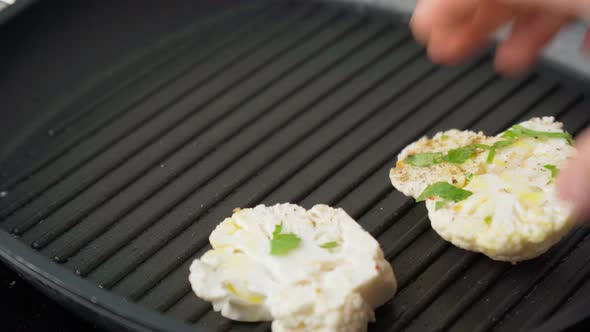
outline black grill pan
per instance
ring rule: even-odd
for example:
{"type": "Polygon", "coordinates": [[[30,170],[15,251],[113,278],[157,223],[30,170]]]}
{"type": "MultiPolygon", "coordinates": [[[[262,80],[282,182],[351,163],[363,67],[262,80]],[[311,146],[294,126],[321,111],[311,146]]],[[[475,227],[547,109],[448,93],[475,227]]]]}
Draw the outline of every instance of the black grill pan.
{"type": "Polygon", "coordinates": [[[424,209],[392,188],[387,174],[401,148],[423,135],[451,128],[482,130],[492,135],[516,122],[536,116],[554,115],[576,134],[590,122],[590,101],[578,82],[543,63],[538,71],[513,79],[500,78],[493,70],[490,50],[457,67],[442,68],[430,63],[421,47],[414,42],[402,18],[375,12],[362,12],[320,1],[258,1],[223,6],[202,14],[200,22],[160,42],[153,50],[126,62],[72,97],[39,114],[38,120],[5,149],[0,190],[0,253],[4,260],[42,290],[98,324],[114,329],[173,331],[268,331],[269,323],[247,324],[227,321],[191,293],[187,278],[189,264],[208,249],[208,234],[234,208],[291,201],[309,207],[319,202],[342,207],[378,239],[397,273],[400,289],[396,297],[377,311],[377,322],[370,325],[370,331],[474,331],[530,329],[560,315],[560,308],[570,308],[590,294],[590,245],[588,229],[578,227],[550,252],[537,259],[513,266],[453,247],[432,232],[424,209]]]}

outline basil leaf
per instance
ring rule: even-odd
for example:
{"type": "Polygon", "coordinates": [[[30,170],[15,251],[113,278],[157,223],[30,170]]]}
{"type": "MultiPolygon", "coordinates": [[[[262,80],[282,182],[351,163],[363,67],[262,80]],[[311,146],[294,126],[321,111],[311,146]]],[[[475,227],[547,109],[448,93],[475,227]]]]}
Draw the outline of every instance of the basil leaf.
{"type": "Polygon", "coordinates": [[[457,202],[461,201],[467,198],[473,194],[472,192],[456,187],[452,185],[447,182],[437,182],[427,187],[417,199],[417,203],[423,201],[431,197],[436,196],[445,200],[457,202]]]}
{"type": "Polygon", "coordinates": [[[439,152],[433,153],[422,153],[408,156],[404,161],[406,163],[410,165],[422,167],[429,166],[440,163],[444,161],[444,157],[443,153],[439,152]]]}
{"type": "Polygon", "coordinates": [[[466,147],[462,147],[455,149],[449,150],[447,155],[445,158],[445,160],[451,163],[456,164],[461,164],[463,163],[470,158],[476,153],[476,150],[474,146],[464,146],[466,147]]]}
{"type": "Polygon", "coordinates": [[[445,202],[443,201],[437,201],[435,204],[435,210],[439,210],[445,206],[445,202]]]}
{"type": "Polygon", "coordinates": [[[544,168],[548,169],[551,173],[552,178],[555,178],[557,175],[559,171],[559,169],[554,165],[553,165],[547,164],[549,165],[544,165],[544,168]]]}
{"type": "Polygon", "coordinates": [[[284,255],[296,248],[300,245],[301,239],[296,235],[292,233],[281,234],[282,230],[282,225],[276,225],[273,234],[273,238],[271,241],[271,246],[270,255],[284,255]]]}
{"type": "Polygon", "coordinates": [[[329,242],[325,243],[319,246],[322,248],[326,249],[330,249],[338,246],[338,243],[336,242],[329,242]]]}
{"type": "Polygon", "coordinates": [[[564,139],[571,145],[573,145],[573,138],[569,133],[565,132],[551,132],[537,131],[526,128],[521,125],[514,125],[509,131],[513,134],[517,136],[535,137],[556,138],[560,138],[564,139]]]}

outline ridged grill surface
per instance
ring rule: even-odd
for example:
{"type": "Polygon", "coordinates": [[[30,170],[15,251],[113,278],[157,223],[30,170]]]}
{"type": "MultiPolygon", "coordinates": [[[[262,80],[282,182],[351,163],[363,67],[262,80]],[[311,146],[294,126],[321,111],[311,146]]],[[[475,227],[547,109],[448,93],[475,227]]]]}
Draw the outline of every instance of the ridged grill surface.
{"type": "Polygon", "coordinates": [[[289,201],[309,207],[319,202],[342,207],[379,241],[397,273],[400,289],[394,300],[377,310],[377,323],[370,325],[371,331],[429,330],[484,331],[495,329],[509,331],[534,326],[575,300],[581,290],[590,291],[590,243],[586,229],[577,229],[551,251],[537,259],[512,266],[450,246],[431,229],[424,208],[393,189],[387,174],[401,148],[423,135],[452,128],[481,130],[492,135],[516,122],[535,116],[554,115],[576,134],[590,122],[590,103],[583,93],[564,86],[552,78],[533,73],[517,79],[502,79],[494,73],[488,52],[458,67],[441,68],[430,63],[405,26],[384,18],[305,1],[261,3],[258,7],[230,15],[198,34],[192,44],[185,41],[173,52],[155,55],[151,64],[83,103],[87,107],[50,125],[43,147],[23,146],[21,150],[34,149],[40,157],[23,166],[18,174],[8,174],[0,204],[1,228],[15,235],[47,257],[100,286],[141,305],[210,331],[269,331],[269,324],[239,324],[222,318],[191,293],[187,278],[190,262],[208,249],[208,233],[235,208],[289,201]]]}

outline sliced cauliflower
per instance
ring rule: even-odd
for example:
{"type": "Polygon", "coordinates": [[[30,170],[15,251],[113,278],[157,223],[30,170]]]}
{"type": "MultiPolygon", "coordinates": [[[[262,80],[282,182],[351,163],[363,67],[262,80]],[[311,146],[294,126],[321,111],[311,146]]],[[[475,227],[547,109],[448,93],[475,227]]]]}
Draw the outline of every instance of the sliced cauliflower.
{"type": "Polygon", "coordinates": [[[446,240],[461,248],[482,253],[495,260],[517,262],[539,256],[560,240],[574,226],[573,210],[571,205],[558,197],[555,181],[556,173],[566,160],[576,152],[564,134],[562,124],[549,117],[531,119],[495,137],[487,137],[467,131],[449,131],[443,134],[437,134],[432,140],[424,138],[408,147],[399,156],[398,166],[391,170],[391,179],[394,186],[406,195],[426,200],[426,205],[433,229],[446,240]],[[469,145],[480,141],[488,147],[506,142],[503,146],[497,148],[491,157],[491,150],[483,146],[467,161],[459,165],[444,161],[428,166],[409,166],[403,161],[413,154],[436,151],[445,153],[462,145],[469,145]],[[427,187],[440,182],[452,184],[457,195],[461,194],[461,200],[445,199],[426,191],[426,197],[420,197],[427,187]],[[447,135],[450,144],[444,144],[443,135],[447,135]],[[544,133],[536,137],[530,130],[544,133]],[[436,150],[429,148],[436,145],[436,150]],[[555,135],[546,133],[560,133],[555,135]]]}
{"type": "Polygon", "coordinates": [[[366,331],[368,322],[374,320],[374,309],[392,298],[396,290],[396,280],[391,266],[385,259],[377,241],[341,209],[335,209],[325,205],[317,205],[308,210],[293,204],[280,204],[268,207],[261,205],[254,208],[238,210],[230,217],[221,222],[209,237],[213,249],[194,261],[190,268],[190,280],[193,290],[200,298],[212,302],[214,309],[227,318],[242,321],[272,321],[273,332],[292,331],[336,331],[347,332],[366,331]]]}
{"type": "Polygon", "coordinates": [[[477,133],[470,131],[463,131],[452,129],[447,131],[438,133],[431,139],[424,137],[404,148],[399,155],[397,163],[395,168],[391,169],[390,178],[395,188],[402,192],[405,196],[418,197],[429,184],[441,181],[449,181],[458,186],[462,186],[466,184],[465,174],[476,174],[482,172],[482,162],[485,162],[485,156],[479,153],[474,157],[461,164],[445,163],[441,163],[435,164],[430,167],[417,167],[406,163],[406,159],[410,156],[420,153],[430,153],[441,152],[445,153],[450,150],[474,144],[493,144],[495,139],[484,136],[481,132],[477,133]]]}

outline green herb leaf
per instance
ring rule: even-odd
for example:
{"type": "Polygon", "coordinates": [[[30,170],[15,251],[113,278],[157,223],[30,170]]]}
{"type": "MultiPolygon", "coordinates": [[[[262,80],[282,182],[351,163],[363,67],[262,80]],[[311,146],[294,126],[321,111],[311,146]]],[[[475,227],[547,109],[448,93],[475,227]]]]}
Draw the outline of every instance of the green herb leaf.
{"type": "Polygon", "coordinates": [[[514,143],[514,139],[508,139],[496,142],[493,146],[478,143],[450,150],[445,156],[442,152],[427,153],[423,153],[412,155],[405,159],[404,162],[410,165],[422,167],[429,166],[441,163],[445,161],[455,164],[461,164],[471,158],[477,153],[477,149],[481,149],[489,151],[487,162],[492,163],[496,153],[496,149],[508,146],[514,143]]]}
{"type": "Polygon", "coordinates": [[[507,131],[503,133],[502,137],[505,138],[511,139],[515,139],[517,138],[517,134],[511,130],[507,130],[507,131]]]}
{"type": "Polygon", "coordinates": [[[441,138],[443,139],[441,140],[448,140],[449,138],[450,137],[446,134],[443,134],[441,138]]]}
{"type": "Polygon", "coordinates": [[[499,148],[503,148],[513,144],[515,140],[509,139],[505,140],[499,141],[495,143],[494,143],[493,147],[497,149],[499,148]]]}
{"type": "Polygon", "coordinates": [[[492,220],[492,216],[490,215],[491,216],[487,216],[484,218],[484,222],[489,225],[490,223],[491,225],[492,220]]]}
{"type": "Polygon", "coordinates": [[[445,160],[451,163],[456,164],[461,164],[465,162],[467,160],[475,155],[476,151],[476,150],[474,146],[464,146],[466,147],[462,147],[455,149],[449,150],[447,155],[445,158],[445,160]]]}
{"type": "Polygon", "coordinates": [[[433,153],[422,153],[408,156],[404,162],[410,165],[422,167],[429,166],[440,163],[444,161],[444,157],[443,153],[439,152],[433,153]]]}
{"type": "Polygon", "coordinates": [[[499,141],[495,143],[492,146],[480,144],[476,144],[478,148],[489,150],[488,155],[486,162],[490,165],[492,163],[496,154],[497,149],[506,147],[514,143],[514,139],[507,139],[505,140],[499,141]]]}
{"type": "Polygon", "coordinates": [[[273,232],[273,238],[279,235],[282,231],[282,225],[277,225],[276,224],[275,229],[273,232]]]}
{"type": "Polygon", "coordinates": [[[467,198],[473,194],[472,192],[456,187],[452,185],[447,182],[437,182],[427,187],[417,199],[417,203],[425,200],[432,196],[436,196],[443,199],[452,201],[457,202],[461,201],[467,198]]]}
{"type": "Polygon", "coordinates": [[[551,173],[552,178],[555,178],[557,175],[559,171],[559,169],[554,165],[553,165],[547,164],[549,165],[544,165],[544,168],[548,169],[551,173]]]}
{"type": "Polygon", "coordinates": [[[445,206],[445,202],[443,201],[437,201],[435,204],[435,210],[439,210],[445,206]]]}
{"type": "Polygon", "coordinates": [[[477,148],[485,150],[491,150],[492,148],[493,147],[488,145],[482,144],[477,143],[472,145],[476,148],[477,148]]]}
{"type": "Polygon", "coordinates": [[[556,138],[560,138],[564,139],[571,145],[573,145],[573,138],[569,133],[565,132],[551,132],[537,131],[526,128],[521,125],[514,125],[504,134],[511,133],[507,135],[514,135],[518,137],[524,136],[529,137],[535,137],[556,138]]]}
{"type": "Polygon", "coordinates": [[[489,151],[488,156],[486,161],[489,165],[490,164],[492,163],[496,153],[496,149],[495,147],[491,147],[493,148],[489,151]]]}
{"type": "Polygon", "coordinates": [[[282,225],[276,225],[273,234],[273,238],[271,241],[271,248],[270,255],[284,255],[296,248],[300,245],[301,239],[296,235],[292,233],[281,234],[282,230],[282,225]]]}
{"type": "Polygon", "coordinates": [[[325,243],[319,246],[322,248],[326,249],[330,249],[338,246],[338,243],[336,242],[329,242],[325,243]]]}
{"type": "Polygon", "coordinates": [[[470,182],[472,180],[473,176],[473,174],[468,172],[468,173],[465,174],[465,178],[468,179],[466,180],[470,182]]]}

